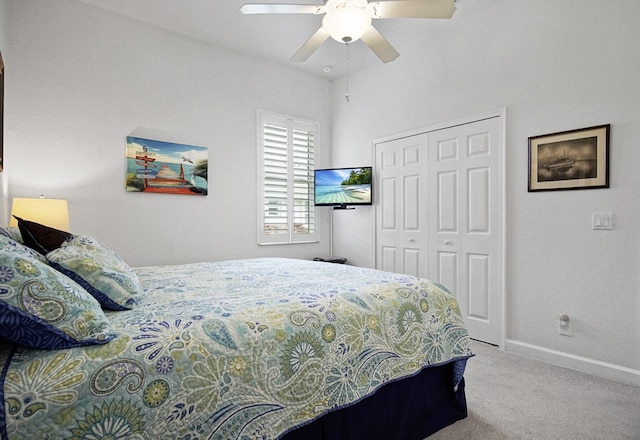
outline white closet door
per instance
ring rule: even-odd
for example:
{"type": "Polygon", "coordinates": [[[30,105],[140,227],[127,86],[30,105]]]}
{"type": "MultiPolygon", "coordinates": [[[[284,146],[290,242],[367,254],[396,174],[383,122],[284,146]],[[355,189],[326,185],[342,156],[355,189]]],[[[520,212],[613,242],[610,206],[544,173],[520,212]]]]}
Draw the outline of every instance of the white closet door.
{"type": "Polygon", "coordinates": [[[430,278],[448,287],[456,296],[467,327],[472,337],[493,344],[499,344],[501,320],[501,225],[500,142],[501,131],[499,118],[493,118],[429,133],[429,239],[430,249],[429,258],[430,278]]]}
{"type": "Polygon", "coordinates": [[[397,138],[375,144],[375,178],[377,190],[376,213],[376,268],[383,270],[419,276],[436,281],[448,287],[457,299],[466,324],[472,337],[493,344],[501,343],[503,272],[502,268],[503,160],[502,117],[493,117],[482,120],[397,138]]]}
{"type": "Polygon", "coordinates": [[[426,178],[424,174],[427,155],[427,134],[377,144],[376,149],[376,176],[378,200],[376,204],[376,223],[377,227],[376,242],[376,266],[383,270],[408,274],[421,277],[427,277],[428,264],[427,247],[427,204],[422,202],[426,197],[426,178]]]}

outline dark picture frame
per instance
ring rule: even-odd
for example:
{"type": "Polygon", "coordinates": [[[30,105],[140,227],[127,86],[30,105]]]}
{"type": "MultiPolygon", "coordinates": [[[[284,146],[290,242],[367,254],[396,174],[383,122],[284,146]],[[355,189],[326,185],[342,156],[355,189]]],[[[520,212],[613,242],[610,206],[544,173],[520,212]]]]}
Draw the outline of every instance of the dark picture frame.
{"type": "Polygon", "coordinates": [[[541,191],[604,188],[609,188],[609,150],[610,124],[597,126],[531,137],[528,138],[529,154],[528,192],[541,191]]]}
{"type": "Polygon", "coordinates": [[[4,156],[3,152],[4,138],[3,124],[4,118],[4,65],[1,53],[0,54],[0,172],[4,171],[4,156]]]}

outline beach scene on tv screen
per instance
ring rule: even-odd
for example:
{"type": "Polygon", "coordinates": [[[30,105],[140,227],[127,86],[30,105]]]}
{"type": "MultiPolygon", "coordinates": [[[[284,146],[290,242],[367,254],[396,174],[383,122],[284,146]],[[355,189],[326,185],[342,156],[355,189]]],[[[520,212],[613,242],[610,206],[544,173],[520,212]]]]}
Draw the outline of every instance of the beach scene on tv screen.
{"type": "Polygon", "coordinates": [[[316,181],[315,186],[316,190],[315,197],[316,204],[366,204],[371,203],[371,184],[372,172],[371,168],[353,168],[351,169],[319,170],[315,176],[316,181]]]}

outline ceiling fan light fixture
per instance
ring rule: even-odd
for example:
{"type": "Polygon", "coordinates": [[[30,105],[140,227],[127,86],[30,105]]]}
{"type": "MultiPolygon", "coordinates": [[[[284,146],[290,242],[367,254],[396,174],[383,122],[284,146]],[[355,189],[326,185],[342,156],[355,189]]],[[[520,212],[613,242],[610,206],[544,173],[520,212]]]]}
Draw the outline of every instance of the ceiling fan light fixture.
{"type": "Polygon", "coordinates": [[[283,4],[269,3],[244,4],[240,9],[243,14],[270,14],[274,13],[289,14],[324,14],[321,27],[311,35],[290,59],[296,62],[304,62],[330,37],[339,42],[348,43],[362,39],[365,45],[369,47],[382,62],[387,63],[396,59],[399,55],[398,51],[380,34],[372,24],[372,19],[419,18],[436,19],[444,19],[451,18],[456,9],[455,2],[462,0],[390,0],[380,1],[356,0],[325,0],[324,5],[296,4],[287,3],[283,4]]]}
{"type": "Polygon", "coordinates": [[[371,17],[365,8],[359,7],[346,3],[326,13],[322,21],[322,26],[325,28],[332,38],[339,42],[348,43],[358,40],[370,26],[372,21],[371,17]]]}

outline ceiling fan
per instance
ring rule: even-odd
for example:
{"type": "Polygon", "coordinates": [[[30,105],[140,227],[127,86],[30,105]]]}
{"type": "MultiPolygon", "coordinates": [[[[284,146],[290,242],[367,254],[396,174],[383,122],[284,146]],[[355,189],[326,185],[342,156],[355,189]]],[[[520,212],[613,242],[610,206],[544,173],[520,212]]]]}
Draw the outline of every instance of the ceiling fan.
{"type": "Polygon", "coordinates": [[[451,18],[456,9],[454,4],[456,0],[395,0],[371,2],[364,0],[326,0],[324,5],[294,4],[244,4],[239,10],[244,14],[324,14],[321,27],[305,42],[291,58],[292,61],[305,62],[315,50],[330,37],[341,43],[350,43],[360,39],[385,63],[395,60],[399,55],[395,48],[378,32],[372,24],[372,19],[407,18],[438,18],[442,19],[451,18]]]}

